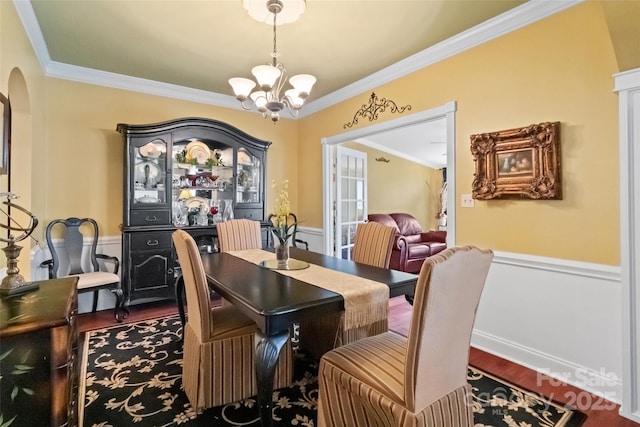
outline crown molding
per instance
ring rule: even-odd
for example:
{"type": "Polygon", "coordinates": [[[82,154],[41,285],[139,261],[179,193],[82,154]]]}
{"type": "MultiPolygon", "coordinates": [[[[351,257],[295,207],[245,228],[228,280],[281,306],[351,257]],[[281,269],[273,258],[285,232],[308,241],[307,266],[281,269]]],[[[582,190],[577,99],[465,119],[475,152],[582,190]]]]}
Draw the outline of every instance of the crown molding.
{"type": "Polygon", "coordinates": [[[99,70],[61,63],[54,61],[50,61],[46,69],[47,76],[57,78],[137,92],[154,95],[229,108],[240,109],[238,101],[233,96],[176,85],[99,70]]]}
{"type": "Polygon", "coordinates": [[[585,0],[530,0],[525,3],[433,46],[419,52],[332,93],[306,104],[300,112],[301,118],[315,113],[359,94],[366,92],[423,68],[429,66],[477,46],[521,28],[583,2],[585,0]]]}
{"type": "Polygon", "coordinates": [[[617,92],[639,88],[640,88],[640,68],[630,70],[614,74],[615,86],[613,90],[617,92]]]}
{"type": "Polygon", "coordinates": [[[13,2],[20,19],[40,64],[46,74],[46,69],[51,60],[47,47],[32,6],[30,0],[14,0],[13,2]]]}
{"type": "MultiPolygon", "coordinates": [[[[308,116],[357,95],[453,56],[583,2],[585,0],[531,0],[515,8],[420,52],[307,104],[299,112],[299,118],[308,116]]],[[[12,0],[38,59],[47,76],[86,83],[178,99],[239,110],[243,110],[236,99],[232,96],[103,71],[56,62],[51,59],[30,1],[26,0],[12,0]]]]}
{"type": "Polygon", "coordinates": [[[354,140],[356,142],[365,146],[378,150],[414,163],[434,169],[441,169],[446,167],[446,163],[442,164],[437,164],[433,162],[413,156],[407,154],[396,150],[387,146],[382,145],[374,142],[366,138],[359,138],[354,140]]]}

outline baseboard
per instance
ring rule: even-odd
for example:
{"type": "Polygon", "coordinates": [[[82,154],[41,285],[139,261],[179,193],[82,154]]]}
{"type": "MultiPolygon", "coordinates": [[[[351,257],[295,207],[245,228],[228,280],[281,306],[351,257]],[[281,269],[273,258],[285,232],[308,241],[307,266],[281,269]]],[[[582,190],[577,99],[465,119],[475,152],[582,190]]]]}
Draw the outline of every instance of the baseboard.
{"type": "MultiPolygon", "coordinates": [[[[574,386],[607,400],[620,404],[623,384],[620,378],[607,376],[604,370],[597,371],[575,364],[571,362],[501,338],[481,331],[473,330],[471,345],[476,348],[558,380],[574,386]]],[[[581,406],[588,402],[590,408],[599,405],[605,405],[605,402],[596,402],[589,396],[562,396],[562,400],[552,396],[546,396],[557,400],[566,401],[573,406],[581,406]]],[[[539,381],[553,381],[540,376],[539,381]]]]}

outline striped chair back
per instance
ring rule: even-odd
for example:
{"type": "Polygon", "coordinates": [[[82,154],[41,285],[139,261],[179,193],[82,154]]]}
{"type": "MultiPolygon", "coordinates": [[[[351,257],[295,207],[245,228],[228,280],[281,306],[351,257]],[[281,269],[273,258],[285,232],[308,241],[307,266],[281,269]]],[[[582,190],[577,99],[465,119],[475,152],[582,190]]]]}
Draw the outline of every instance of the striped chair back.
{"type": "Polygon", "coordinates": [[[258,249],[262,249],[262,239],[261,235],[260,222],[246,219],[234,219],[216,224],[218,237],[219,248],[221,252],[225,252],[241,250],[258,249]]]}
{"type": "Polygon", "coordinates": [[[371,221],[366,223],[358,224],[355,235],[351,259],[356,262],[383,268],[388,268],[390,260],[396,229],[382,224],[378,222],[371,221]]]}
{"type": "Polygon", "coordinates": [[[174,245],[182,272],[187,300],[187,309],[189,322],[201,341],[206,341],[211,334],[210,316],[211,306],[210,296],[206,276],[199,251],[197,245],[192,236],[182,230],[176,230],[172,235],[174,245]]]}

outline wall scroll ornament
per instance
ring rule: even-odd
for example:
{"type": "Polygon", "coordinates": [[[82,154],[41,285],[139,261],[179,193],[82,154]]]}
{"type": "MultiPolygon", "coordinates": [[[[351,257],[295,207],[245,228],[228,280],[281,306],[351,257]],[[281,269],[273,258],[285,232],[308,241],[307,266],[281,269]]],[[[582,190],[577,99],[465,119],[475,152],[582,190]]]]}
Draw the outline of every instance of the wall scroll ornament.
{"type": "Polygon", "coordinates": [[[472,194],[474,199],[484,200],[500,198],[507,199],[521,198],[526,199],[562,199],[560,149],[560,122],[546,122],[521,128],[471,135],[471,150],[475,164],[475,172],[472,187],[472,194]]]}
{"type": "Polygon", "coordinates": [[[399,108],[395,102],[384,98],[378,99],[378,98],[373,91],[367,104],[363,104],[359,110],[355,114],[352,121],[343,125],[343,129],[349,128],[358,123],[358,117],[367,118],[371,121],[377,120],[379,113],[385,112],[388,108],[391,113],[403,113],[405,110],[410,111],[412,107],[408,104],[399,108]]]}

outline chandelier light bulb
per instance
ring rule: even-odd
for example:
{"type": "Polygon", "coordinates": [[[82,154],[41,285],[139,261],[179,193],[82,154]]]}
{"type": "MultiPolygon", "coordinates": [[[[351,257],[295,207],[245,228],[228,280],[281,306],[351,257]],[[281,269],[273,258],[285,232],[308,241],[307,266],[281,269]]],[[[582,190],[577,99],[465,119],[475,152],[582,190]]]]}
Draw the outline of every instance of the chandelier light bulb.
{"type": "Polygon", "coordinates": [[[245,78],[235,77],[237,78],[232,78],[228,81],[232,88],[237,98],[242,101],[246,99],[250,94],[252,89],[256,86],[255,82],[249,79],[245,78]]]}
{"type": "Polygon", "coordinates": [[[260,65],[252,68],[252,73],[256,78],[261,89],[265,91],[269,91],[274,86],[276,81],[281,75],[281,71],[277,68],[271,65],[260,65]]]}
{"type": "Polygon", "coordinates": [[[290,89],[285,92],[285,96],[289,99],[291,107],[295,109],[300,109],[305,101],[300,97],[296,89],[290,89]]]}
{"type": "Polygon", "coordinates": [[[316,78],[314,76],[307,74],[300,74],[290,77],[289,81],[297,92],[300,98],[305,99],[309,94],[313,86],[316,82],[316,78]]]}
{"type": "Polygon", "coordinates": [[[267,103],[267,96],[266,92],[262,91],[256,91],[252,93],[251,92],[250,98],[254,101],[255,105],[259,111],[263,113],[267,111],[266,105],[267,103]]]}

